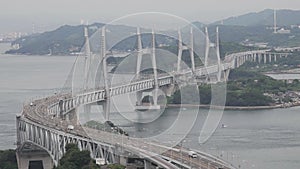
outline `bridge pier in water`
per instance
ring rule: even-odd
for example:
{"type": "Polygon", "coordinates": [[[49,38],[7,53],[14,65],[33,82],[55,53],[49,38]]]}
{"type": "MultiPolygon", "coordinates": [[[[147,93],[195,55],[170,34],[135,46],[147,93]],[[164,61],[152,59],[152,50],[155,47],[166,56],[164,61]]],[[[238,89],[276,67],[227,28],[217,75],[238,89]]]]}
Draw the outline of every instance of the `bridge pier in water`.
{"type": "Polygon", "coordinates": [[[143,110],[141,111],[148,110],[159,110],[161,108],[159,104],[158,103],[158,95],[157,91],[153,90],[155,91],[142,91],[144,92],[140,91],[136,92],[137,101],[135,106],[136,110],[143,110]],[[143,103],[142,101],[144,97],[149,97],[149,99],[147,103],[143,103]],[[150,98],[151,96],[152,100],[150,98]],[[156,97],[154,96],[157,95],[156,97]]]}

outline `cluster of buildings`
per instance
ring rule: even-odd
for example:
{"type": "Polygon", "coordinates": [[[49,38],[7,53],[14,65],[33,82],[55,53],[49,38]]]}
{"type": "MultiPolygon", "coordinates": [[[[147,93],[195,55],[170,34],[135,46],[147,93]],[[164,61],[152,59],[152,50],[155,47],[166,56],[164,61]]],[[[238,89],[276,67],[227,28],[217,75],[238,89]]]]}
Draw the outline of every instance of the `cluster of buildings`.
{"type": "Polygon", "coordinates": [[[17,32],[11,32],[9,33],[4,33],[0,34],[0,43],[8,43],[13,41],[24,36],[25,36],[29,35],[27,33],[17,32]]]}

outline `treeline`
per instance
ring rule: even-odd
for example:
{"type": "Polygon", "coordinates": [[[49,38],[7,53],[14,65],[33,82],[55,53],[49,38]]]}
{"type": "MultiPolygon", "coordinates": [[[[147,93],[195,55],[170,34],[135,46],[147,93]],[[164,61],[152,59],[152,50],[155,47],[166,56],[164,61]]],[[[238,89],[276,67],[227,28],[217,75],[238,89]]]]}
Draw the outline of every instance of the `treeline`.
{"type": "Polygon", "coordinates": [[[54,168],[55,169],[124,169],[127,167],[117,164],[112,164],[104,166],[100,166],[96,164],[95,160],[93,160],[90,156],[90,152],[87,150],[80,151],[77,145],[78,144],[67,144],[66,147],[66,152],[64,156],[60,159],[58,167],[54,168]]]}
{"type": "MultiPolygon", "coordinates": [[[[239,69],[232,70],[229,77],[229,81],[227,84],[226,99],[225,106],[266,106],[275,104],[271,97],[263,95],[264,93],[273,94],[278,94],[279,92],[296,91],[300,89],[300,83],[296,79],[293,83],[289,84],[282,81],[275,80],[269,77],[256,72],[243,70],[239,69]]],[[[216,95],[220,92],[215,92],[215,96],[212,96],[212,93],[211,85],[207,84],[202,85],[198,86],[198,91],[201,98],[197,101],[192,97],[187,99],[187,97],[182,101],[182,93],[183,89],[176,91],[173,96],[169,98],[168,102],[174,104],[193,104],[197,103],[204,104],[211,104],[212,97],[216,97],[217,98],[221,96],[216,95]]],[[[196,92],[195,88],[193,89],[184,89],[185,94],[192,95],[196,92]],[[190,92],[191,93],[185,93],[190,92]]],[[[190,88],[189,87],[184,88],[190,88]]]]}
{"type": "Polygon", "coordinates": [[[220,45],[220,54],[221,58],[223,58],[227,55],[234,53],[243,52],[252,50],[256,50],[260,48],[255,47],[251,47],[240,45],[239,43],[235,42],[221,42],[220,45]]]}
{"type": "Polygon", "coordinates": [[[18,169],[17,163],[16,154],[15,150],[0,150],[0,169],[18,169]]]}
{"type": "MultiPolygon", "coordinates": [[[[112,164],[104,166],[102,166],[96,165],[96,162],[90,156],[90,152],[86,150],[80,151],[77,145],[78,144],[67,144],[66,147],[66,152],[64,156],[60,159],[59,164],[58,166],[53,169],[124,169],[127,167],[117,164],[112,164]]],[[[18,169],[17,163],[16,152],[15,150],[0,150],[0,169],[18,169]]]]}
{"type": "MultiPolygon", "coordinates": [[[[228,106],[266,106],[272,104],[273,102],[271,98],[263,95],[259,90],[255,89],[248,89],[244,88],[243,90],[242,88],[238,90],[234,90],[228,89],[227,88],[225,105],[228,106]]],[[[185,100],[181,100],[181,91],[176,91],[173,96],[169,98],[169,103],[174,104],[202,104],[206,105],[211,104],[212,97],[219,97],[217,96],[212,96],[211,91],[211,86],[209,85],[203,85],[199,86],[198,90],[200,97],[197,103],[195,100],[188,100],[185,96],[185,100]]],[[[191,97],[190,99],[196,99],[191,97]]],[[[223,106],[220,104],[216,104],[221,106],[223,106]]],[[[233,86],[235,85],[231,85],[231,87],[233,86]]]]}

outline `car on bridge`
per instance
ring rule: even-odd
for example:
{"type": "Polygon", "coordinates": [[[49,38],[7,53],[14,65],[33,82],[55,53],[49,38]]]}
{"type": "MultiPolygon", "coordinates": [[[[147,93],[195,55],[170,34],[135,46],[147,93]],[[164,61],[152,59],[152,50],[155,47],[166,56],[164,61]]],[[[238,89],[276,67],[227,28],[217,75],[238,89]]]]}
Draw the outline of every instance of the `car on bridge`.
{"type": "Polygon", "coordinates": [[[188,153],[189,157],[196,158],[198,157],[197,153],[193,151],[189,151],[188,153]]]}

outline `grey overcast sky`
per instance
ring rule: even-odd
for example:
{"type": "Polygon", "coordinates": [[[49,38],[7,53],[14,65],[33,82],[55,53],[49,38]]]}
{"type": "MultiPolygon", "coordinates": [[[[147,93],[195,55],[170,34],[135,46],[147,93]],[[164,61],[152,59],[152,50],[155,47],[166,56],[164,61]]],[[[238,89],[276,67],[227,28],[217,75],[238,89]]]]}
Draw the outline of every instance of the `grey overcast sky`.
{"type": "Polygon", "coordinates": [[[53,28],[61,24],[79,24],[81,19],[88,20],[91,22],[107,22],[125,15],[138,12],[150,12],[152,11],[170,13],[185,18],[190,21],[198,21],[207,23],[227,18],[227,17],[240,15],[250,12],[256,12],[267,8],[272,9],[291,9],[300,10],[300,0],[1,0],[0,11],[0,19],[1,23],[0,32],[19,31],[29,31],[31,28],[33,23],[41,29],[48,29],[53,28]]]}

